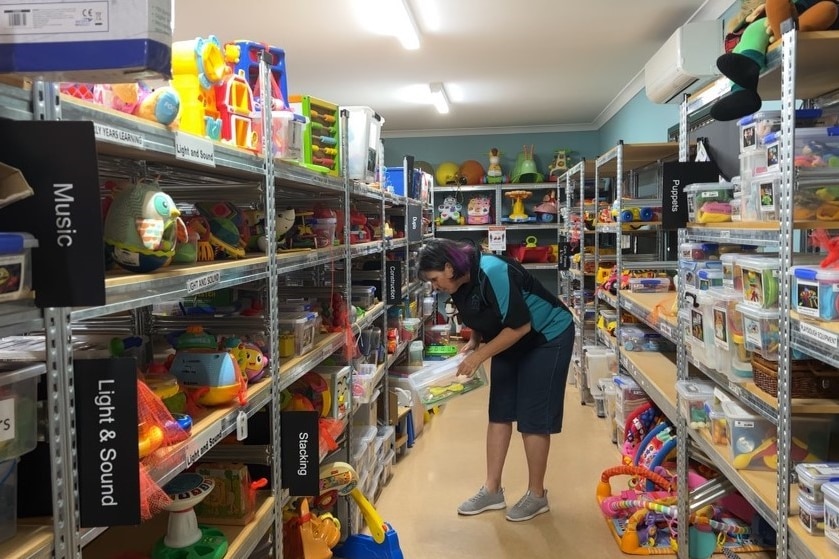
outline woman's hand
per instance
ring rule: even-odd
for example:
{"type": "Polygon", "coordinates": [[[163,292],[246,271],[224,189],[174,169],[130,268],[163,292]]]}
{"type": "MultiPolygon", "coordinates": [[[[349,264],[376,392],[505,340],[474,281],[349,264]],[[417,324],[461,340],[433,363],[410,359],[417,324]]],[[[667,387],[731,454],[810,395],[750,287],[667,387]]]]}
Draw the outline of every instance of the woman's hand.
{"type": "Polygon", "coordinates": [[[474,352],[467,355],[460,364],[457,371],[457,376],[465,376],[470,378],[473,377],[483,360],[479,353],[474,352]]]}
{"type": "Polygon", "coordinates": [[[476,339],[473,335],[467,343],[463,345],[459,351],[459,353],[467,353],[473,351],[477,348],[480,343],[476,339]]]}

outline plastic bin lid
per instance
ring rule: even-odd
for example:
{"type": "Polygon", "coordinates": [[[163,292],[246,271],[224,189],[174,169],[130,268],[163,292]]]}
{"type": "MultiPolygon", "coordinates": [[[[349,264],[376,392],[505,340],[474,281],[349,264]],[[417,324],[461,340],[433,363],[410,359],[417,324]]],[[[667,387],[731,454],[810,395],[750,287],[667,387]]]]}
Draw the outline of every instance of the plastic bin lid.
{"type": "Polygon", "coordinates": [[[733,184],[726,182],[710,182],[708,183],[692,183],[684,188],[684,192],[688,193],[706,191],[721,189],[728,190],[733,190],[733,184]]]}
{"type": "Polygon", "coordinates": [[[760,111],[748,116],[741,118],[738,122],[738,126],[744,126],[755,122],[761,120],[766,120],[770,119],[775,120],[781,120],[781,110],[772,110],[770,111],[760,111]]]}
{"type": "Polygon", "coordinates": [[[311,320],[315,320],[319,314],[315,311],[303,311],[295,313],[279,313],[279,322],[286,323],[292,323],[301,324],[311,320]]]}
{"type": "Polygon", "coordinates": [[[681,380],[676,382],[676,389],[680,396],[690,400],[709,399],[713,397],[713,386],[705,382],[696,380],[681,380]]]}
{"type": "Polygon", "coordinates": [[[715,306],[718,305],[722,306],[735,301],[742,301],[743,295],[741,292],[731,288],[725,288],[719,289],[719,288],[714,290],[714,295],[716,299],[715,306]]]}
{"type": "Polygon", "coordinates": [[[839,503],[839,483],[835,482],[829,482],[822,485],[821,489],[826,499],[830,499],[834,503],[839,503]]]}
{"type": "Polygon", "coordinates": [[[763,419],[759,416],[751,413],[742,407],[738,403],[731,401],[722,402],[722,408],[727,420],[760,420],[763,419]]]}
{"type": "Polygon", "coordinates": [[[737,303],[736,309],[742,313],[742,314],[751,318],[763,320],[772,320],[776,321],[779,320],[780,312],[778,308],[768,309],[750,305],[744,302],[737,303]]]}
{"type": "Polygon", "coordinates": [[[799,479],[806,485],[813,486],[818,482],[824,483],[834,481],[839,481],[839,463],[835,462],[831,463],[800,463],[796,465],[796,473],[799,479]]]}
{"type": "Polygon", "coordinates": [[[30,233],[0,233],[0,254],[14,254],[21,253],[26,249],[36,247],[38,246],[38,241],[30,233]]]}
{"type": "Polygon", "coordinates": [[[797,499],[799,506],[807,512],[810,516],[819,518],[824,516],[825,510],[824,503],[819,502],[819,503],[811,501],[805,493],[799,493],[797,499]]]}
{"type": "MultiPolygon", "coordinates": [[[[806,265],[804,266],[793,266],[791,270],[794,276],[799,279],[810,280],[816,280],[818,275],[819,267],[817,266],[812,266],[806,265]]],[[[839,278],[839,272],[836,272],[835,278],[839,278]]]]}
{"type": "Polygon", "coordinates": [[[780,268],[780,263],[777,257],[774,258],[757,256],[744,256],[738,260],[741,268],[747,268],[753,270],[776,270],[780,268]]]}
{"type": "Polygon", "coordinates": [[[724,276],[721,269],[710,269],[706,268],[698,271],[697,275],[701,279],[720,279],[724,276]]]}

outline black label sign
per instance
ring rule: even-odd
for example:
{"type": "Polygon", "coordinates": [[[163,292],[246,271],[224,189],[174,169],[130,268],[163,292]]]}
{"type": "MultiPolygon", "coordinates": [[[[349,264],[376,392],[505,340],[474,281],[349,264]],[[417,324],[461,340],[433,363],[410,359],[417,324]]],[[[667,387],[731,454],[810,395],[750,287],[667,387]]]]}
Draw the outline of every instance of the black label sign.
{"type": "Polygon", "coordinates": [[[385,288],[386,294],[386,304],[398,304],[402,302],[402,261],[392,260],[386,261],[386,284],[385,288]]]}
{"type": "Polygon", "coordinates": [[[75,360],[75,404],[79,478],[80,518],[82,527],[97,527],[140,524],[140,500],[138,430],[138,394],[135,358],[75,360]]]}
{"type": "Polygon", "coordinates": [[[409,204],[406,208],[406,221],[405,225],[407,241],[410,243],[422,241],[422,209],[419,205],[409,204]]]}
{"type": "Polygon", "coordinates": [[[282,476],[282,486],[288,488],[290,496],[318,496],[320,491],[319,478],[319,431],[318,427],[319,413],[314,411],[301,411],[297,412],[281,412],[281,432],[282,448],[281,452],[282,476]]]}
{"type": "Polygon", "coordinates": [[[35,192],[33,196],[0,209],[0,226],[3,231],[31,232],[37,239],[40,246],[32,251],[33,279],[37,306],[45,307],[99,306],[105,304],[105,271],[100,189],[93,122],[47,121],[0,121],[0,161],[19,169],[35,192]]]}
{"type": "Polygon", "coordinates": [[[687,196],[683,189],[690,184],[708,182],[719,182],[720,170],[714,162],[668,162],[663,164],[662,228],[666,230],[674,230],[685,227],[689,218],[687,196]]]}
{"type": "Polygon", "coordinates": [[[571,244],[567,242],[560,242],[558,248],[559,253],[558,262],[558,269],[561,271],[566,271],[570,269],[573,252],[571,244]]]}

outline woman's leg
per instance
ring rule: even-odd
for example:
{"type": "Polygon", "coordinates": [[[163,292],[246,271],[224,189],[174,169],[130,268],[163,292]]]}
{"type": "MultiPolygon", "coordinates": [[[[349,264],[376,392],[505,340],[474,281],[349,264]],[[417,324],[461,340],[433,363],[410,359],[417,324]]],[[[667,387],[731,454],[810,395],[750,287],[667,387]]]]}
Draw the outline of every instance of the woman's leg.
{"type": "Polygon", "coordinates": [[[550,446],[550,435],[522,433],[528,469],[528,489],[530,493],[537,497],[544,497],[544,483],[550,446]]]}
{"type": "Polygon", "coordinates": [[[503,423],[490,421],[487,428],[486,451],[487,469],[485,487],[488,491],[495,493],[501,489],[501,482],[503,469],[512,434],[512,423],[503,423]]]}

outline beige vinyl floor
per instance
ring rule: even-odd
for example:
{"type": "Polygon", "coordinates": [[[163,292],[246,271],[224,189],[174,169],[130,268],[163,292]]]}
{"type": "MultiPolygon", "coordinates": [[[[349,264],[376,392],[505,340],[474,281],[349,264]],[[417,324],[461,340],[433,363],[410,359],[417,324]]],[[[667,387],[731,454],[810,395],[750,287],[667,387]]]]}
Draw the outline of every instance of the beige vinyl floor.
{"type": "MultiPolygon", "coordinates": [[[[527,522],[515,523],[506,521],[504,511],[489,511],[473,517],[459,517],[456,511],[458,504],[477,490],[485,479],[485,436],[488,389],[482,389],[453,400],[428,424],[412,449],[398,459],[392,479],[382,492],[375,506],[397,532],[406,559],[512,558],[537,559],[558,557],[607,559],[623,557],[597,508],[595,490],[599,475],[605,468],[619,464],[618,449],[611,443],[606,420],[597,418],[593,406],[581,406],[578,388],[567,386],[563,433],[553,437],[546,484],[551,511],[527,522]]],[[[514,433],[503,480],[508,507],[513,505],[526,490],[527,476],[521,437],[514,433]]]]}

